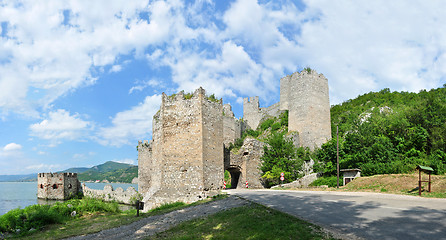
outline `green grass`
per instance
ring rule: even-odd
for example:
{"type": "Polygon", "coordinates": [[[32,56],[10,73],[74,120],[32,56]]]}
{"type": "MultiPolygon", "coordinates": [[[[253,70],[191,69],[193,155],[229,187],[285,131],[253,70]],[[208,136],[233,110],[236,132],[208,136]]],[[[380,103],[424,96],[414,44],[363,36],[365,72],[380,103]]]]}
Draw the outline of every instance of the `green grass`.
{"type": "Polygon", "coordinates": [[[220,212],[204,218],[188,221],[166,231],[146,239],[335,239],[323,232],[320,227],[296,218],[287,214],[256,204],[232,209],[220,212]]]}
{"type": "MultiPolygon", "coordinates": [[[[146,213],[140,213],[140,217],[136,217],[136,210],[134,209],[123,212],[119,211],[111,212],[104,212],[108,203],[86,204],[80,204],[83,209],[88,208],[89,205],[97,205],[104,210],[98,210],[91,212],[85,212],[80,216],[73,218],[54,224],[48,224],[37,230],[29,231],[30,230],[21,231],[21,234],[15,234],[11,236],[11,238],[18,239],[61,239],[82,234],[89,234],[98,232],[102,230],[113,228],[132,223],[146,217],[163,214],[169,212],[190,206],[202,204],[210,201],[222,199],[228,197],[225,195],[219,195],[190,204],[186,204],[182,202],[177,202],[164,204],[146,213]]],[[[67,202],[61,203],[66,205],[69,203],[67,202]]]]}

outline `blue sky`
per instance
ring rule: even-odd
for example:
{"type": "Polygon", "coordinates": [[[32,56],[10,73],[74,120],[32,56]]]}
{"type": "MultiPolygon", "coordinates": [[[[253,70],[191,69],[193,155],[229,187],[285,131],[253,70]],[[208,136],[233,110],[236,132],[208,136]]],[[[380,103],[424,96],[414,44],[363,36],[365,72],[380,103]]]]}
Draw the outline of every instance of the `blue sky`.
{"type": "Polygon", "coordinates": [[[329,81],[331,104],[337,104],[364,93],[389,88],[394,91],[418,91],[442,86],[446,81],[446,39],[444,5],[442,1],[371,1],[265,1],[247,0],[225,1],[183,1],[179,0],[165,1],[64,1],[58,0],[30,1],[0,1],[0,174],[21,174],[62,170],[70,167],[93,166],[110,160],[137,164],[136,142],[141,139],[150,139],[152,116],[159,110],[160,93],[172,94],[184,89],[187,93],[201,86],[232,105],[237,117],[242,117],[242,98],[250,96],[260,96],[261,106],[269,106],[279,100],[279,79],[286,75],[310,67],[325,75],[329,81]]]}

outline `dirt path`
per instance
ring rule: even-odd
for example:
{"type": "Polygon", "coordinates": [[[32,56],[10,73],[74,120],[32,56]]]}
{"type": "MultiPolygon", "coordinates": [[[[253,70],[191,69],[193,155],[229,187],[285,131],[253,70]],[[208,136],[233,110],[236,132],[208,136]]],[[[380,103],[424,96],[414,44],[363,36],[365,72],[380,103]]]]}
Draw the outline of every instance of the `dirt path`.
{"type": "Polygon", "coordinates": [[[250,203],[235,196],[229,196],[228,198],[190,207],[161,215],[151,216],[128,225],[121,226],[117,228],[108,229],[94,234],[75,236],[77,237],[67,238],[71,240],[90,239],[117,239],[121,240],[126,239],[141,239],[164,231],[182,222],[206,216],[225,210],[250,204],[250,203]]]}

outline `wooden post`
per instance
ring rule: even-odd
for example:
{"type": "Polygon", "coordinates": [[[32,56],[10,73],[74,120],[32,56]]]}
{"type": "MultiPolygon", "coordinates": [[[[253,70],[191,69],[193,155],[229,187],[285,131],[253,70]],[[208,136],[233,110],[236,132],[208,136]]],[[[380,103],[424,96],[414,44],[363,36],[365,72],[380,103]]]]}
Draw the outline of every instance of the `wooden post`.
{"type": "Polygon", "coordinates": [[[421,196],[421,169],[419,169],[419,196],[421,196]]]}
{"type": "Polygon", "coordinates": [[[338,130],[338,125],[337,128],[337,133],[336,131],[337,135],[337,188],[339,188],[339,145],[338,130]]]}
{"type": "Polygon", "coordinates": [[[428,188],[428,192],[431,192],[431,172],[429,172],[429,177],[428,188]]]}
{"type": "Polygon", "coordinates": [[[136,202],[137,216],[138,217],[139,217],[140,203],[138,199],[136,202]]]}

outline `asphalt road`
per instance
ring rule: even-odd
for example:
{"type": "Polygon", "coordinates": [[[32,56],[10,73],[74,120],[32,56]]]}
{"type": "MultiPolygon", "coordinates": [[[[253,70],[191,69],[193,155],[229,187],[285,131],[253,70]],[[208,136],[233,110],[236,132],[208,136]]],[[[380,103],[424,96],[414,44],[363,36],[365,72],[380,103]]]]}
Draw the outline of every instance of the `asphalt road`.
{"type": "Polygon", "coordinates": [[[227,190],[227,192],[261,204],[290,214],[324,227],[331,231],[342,235],[344,239],[353,239],[357,238],[370,239],[399,239],[403,240],[416,239],[431,240],[446,239],[446,199],[431,199],[409,196],[395,195],[391,194],[338,192],[306,191],[266,190],[237,190],[227,190]]]}

